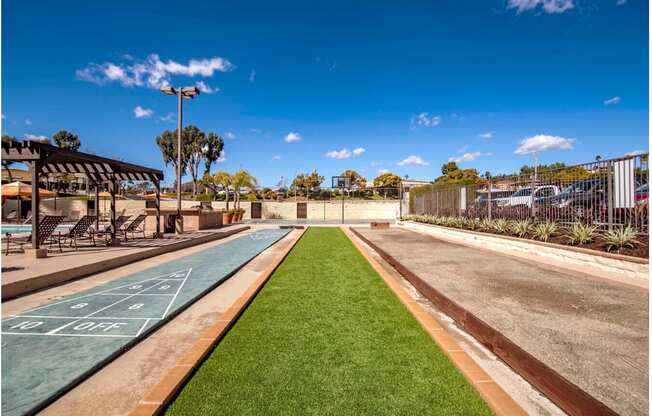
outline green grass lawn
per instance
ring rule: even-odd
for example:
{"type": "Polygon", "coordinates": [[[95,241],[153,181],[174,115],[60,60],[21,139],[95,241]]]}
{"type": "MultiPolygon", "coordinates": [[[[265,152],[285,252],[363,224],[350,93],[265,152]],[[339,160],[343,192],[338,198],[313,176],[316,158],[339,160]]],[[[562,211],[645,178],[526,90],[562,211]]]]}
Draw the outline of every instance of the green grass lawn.
{"type": "Polygon", "coordinates": [[[488,407],[342,232],[336,228],[310,228],[213,353],[202,365],[167,410],[168,415],[251,414],[329,414],[490,415],[488,407]]]}

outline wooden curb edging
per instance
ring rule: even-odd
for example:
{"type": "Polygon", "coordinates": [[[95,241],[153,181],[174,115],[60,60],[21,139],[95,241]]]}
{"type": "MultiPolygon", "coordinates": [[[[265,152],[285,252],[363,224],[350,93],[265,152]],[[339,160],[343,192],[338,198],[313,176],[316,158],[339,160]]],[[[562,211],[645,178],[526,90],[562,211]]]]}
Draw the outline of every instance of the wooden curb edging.
{"type": "Polygon", "coordinates": [[[299,234],[260,274],[253,283],[222,315],[214,324],[200,335],[194,344],[144,397],[135,408],[128,414],[132,416],[150,416],[160,414],[181,389],[194,372],[209,355],[241,315],[274,272],[305,233],[305,230],[297,230],[299,234]]]}
{"type": "Polygon", "coordinates": [[[135,253],[87,264],[80,266],[10,283],[3,284],[1,288],[1,302],[16,298],[91,275],[120,267],[139,261],[171,252],[218,240],[228,237],[251,228],[249,225],[219,232],[211,233],[194,239],[184,240],[135,253]]]}
{"type": "MultiPolygon", "coordinates": [[[[443,312],[455,320],[457,324],[513,369],[538,390],[571,416],[583,416],[587,415],[598,416],[617,416],[617,413],[548,366],[521,348],[501,333],[434,288],[390,255],[354,229],[350,228],[351,232],[375,251],[417,289],[425,297],[432,302],[443,312]]],[[[494,410],[492,404],[486,399],[484,393],[480,393],[494,410]]],[[[506,415],[515,413],[496,413],[506,415]]]]}
{"type": "Polygon", "coordinates": [[[368,253],[353,236],[352,233],[360,239],[360,235],[351,228],[341,228],[357,249],[365,258],[426,331],[440,347],[458,370],[486,402],[494,414],[500,416],[507,416],[528,415],[525,411],[464,351],[450,334],[440,325],[438,321],[425,311],[391,275],[374,259],[368,253]]]}

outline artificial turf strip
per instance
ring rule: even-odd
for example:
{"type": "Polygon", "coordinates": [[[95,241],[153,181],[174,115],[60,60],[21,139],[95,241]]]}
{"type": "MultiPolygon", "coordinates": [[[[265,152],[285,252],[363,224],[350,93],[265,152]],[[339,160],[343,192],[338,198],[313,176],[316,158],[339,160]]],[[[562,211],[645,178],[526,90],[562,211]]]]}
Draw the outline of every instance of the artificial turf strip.
{"type": "Polygon", "coordinates": [[[309,228],[245,312],[168,408],[168,415],[273,414],[331,414],[490,415],[488,407],[404,306],[400,302],[339,228],[309,228]]]}

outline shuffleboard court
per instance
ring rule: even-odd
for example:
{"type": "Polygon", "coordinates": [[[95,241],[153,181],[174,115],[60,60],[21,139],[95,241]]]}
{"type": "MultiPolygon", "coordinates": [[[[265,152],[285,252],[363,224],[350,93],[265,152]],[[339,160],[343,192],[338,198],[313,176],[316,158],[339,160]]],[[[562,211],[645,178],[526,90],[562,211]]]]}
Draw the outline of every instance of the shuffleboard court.
{"type": "Polygon", "coordinates": [[[226,279],[260,253],[286,235],[291,230],[271,229],[257,231],[191,255],[138,272],[62,299],[6,318],[2,320],[2,415],[21,415],[34,413],[124,351],[226,279]]]}

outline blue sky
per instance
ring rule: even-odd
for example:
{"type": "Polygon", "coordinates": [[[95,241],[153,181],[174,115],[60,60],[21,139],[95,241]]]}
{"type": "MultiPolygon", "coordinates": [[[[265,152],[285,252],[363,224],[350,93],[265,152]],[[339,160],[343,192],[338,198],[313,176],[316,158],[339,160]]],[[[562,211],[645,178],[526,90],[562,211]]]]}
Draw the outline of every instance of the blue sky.
{"type": "Polygon", "coordinates": [[[2,133],[18,137],[49,136],[63,128],[79,134],[84,150],[158,168],[164,167],[154,138],[163,130],[176,128],[176,101],[156,91],[162,84],[193,85],[198,82],[212,90],[185,104],[184,121],[225,136],[225,159],[214,169],[248,169],[264,185],[275,185],[280,178],[315,169],[327,178],[352,168],[371,179],[384,170],[428,181],[439,175],[442,163],[455,158],[462,167],[507,174],[534,160],[530,151],[538,149],[540,162],[581,162],[648,149],[648,3],[641,0],[479,0],[387,2],[187,2],[6,1],[2,3],[2,133]]]}

